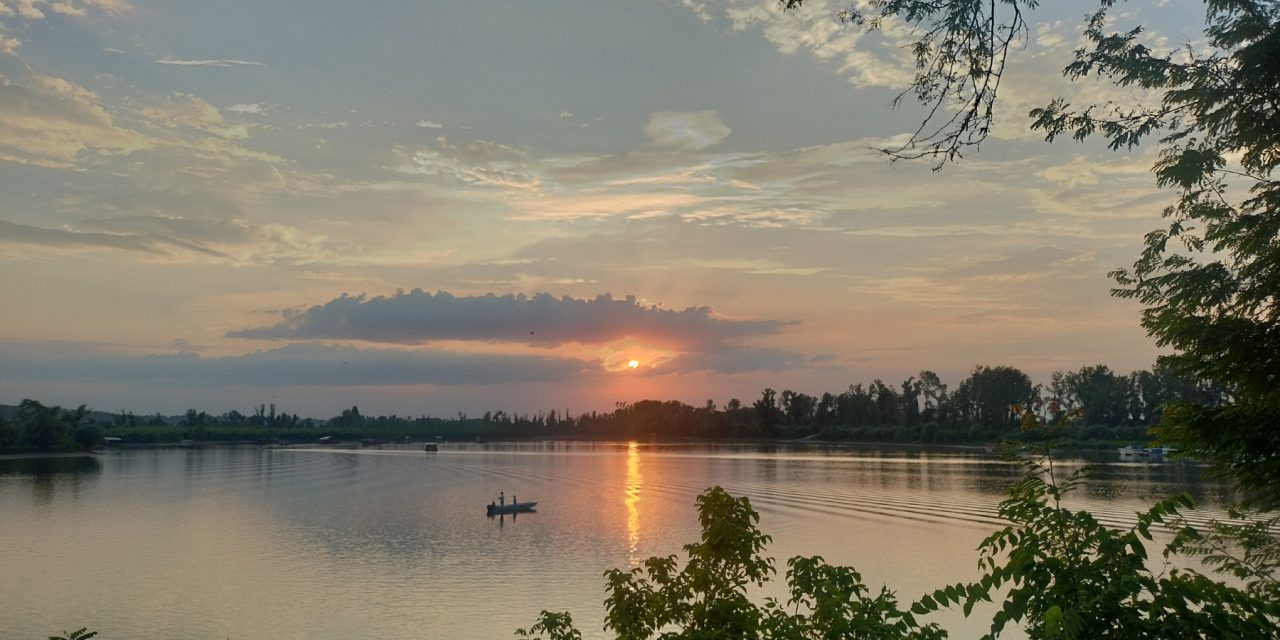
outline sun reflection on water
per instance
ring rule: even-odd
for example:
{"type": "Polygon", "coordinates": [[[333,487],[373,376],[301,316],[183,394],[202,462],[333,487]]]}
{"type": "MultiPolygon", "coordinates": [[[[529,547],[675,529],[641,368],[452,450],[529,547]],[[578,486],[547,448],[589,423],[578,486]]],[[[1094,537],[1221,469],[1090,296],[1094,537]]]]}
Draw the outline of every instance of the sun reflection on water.
{"type": "Polygon", "coordinates": [[[639,466],[640,459],[637,442],[630,442],[628,446],[627,463],[627,478],[625,503],[627,508],[628,554],[630,566],[638,566],[639,562],[636,556],[640,537],[638,504],[643,480],[639,466]]]}

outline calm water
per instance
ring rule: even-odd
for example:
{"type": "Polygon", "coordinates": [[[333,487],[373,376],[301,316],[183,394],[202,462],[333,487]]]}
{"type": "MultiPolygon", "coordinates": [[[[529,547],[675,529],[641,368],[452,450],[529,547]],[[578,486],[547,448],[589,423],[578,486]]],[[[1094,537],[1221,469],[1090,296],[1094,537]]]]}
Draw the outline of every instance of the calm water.
{"type": "MultiPolygon", "coordinates": [[[[870,585],[887,584],[908,602],[935,587],[976,577],[976,544],[996,527],[995,506],[1017,472],[1013,466],[976,454],[836,447],[685,446],[540,443],[534,444],[442,445],[440,453],[385,449],[362,450],[225,448],[118,451],[90,458],[0,461],[0,634],[7,638],[43,638],[54,632],[89,625],[105,640],[144,638],[511,638],[513,629],[531,624],[541,608],[571,610],[587,637],[601,637],[604,569],[633,565],[645,557],[675,553],[698,534],[693,498],[713,483],[751,498],[774,542],[768,551],[780,561],[797,554],[821,554],[831,562],[856,566],[870,585]],[[500,492],[539,502],[537,513],[490,520],[482,508],[500,492]]],[[[1224,487],[1202,481],[1198,468],[1185,464],[1102,464],[1093,482],[1074,499],[1110,524],[1123,524],[1153,499],[1188,489],[1209,514],[1226,498],[1224,487]]],[[[976,632],[984,626],[955,617],[945,624],[976,632]]]]}

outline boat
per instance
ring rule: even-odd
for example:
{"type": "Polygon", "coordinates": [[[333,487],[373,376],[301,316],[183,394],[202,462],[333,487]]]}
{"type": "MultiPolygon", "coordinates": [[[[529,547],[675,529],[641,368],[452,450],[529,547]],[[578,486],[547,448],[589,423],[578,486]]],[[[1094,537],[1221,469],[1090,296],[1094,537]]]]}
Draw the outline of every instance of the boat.
{"type": "Polygon", "coordinates": [[[439,448],[438,444],[434,443],[426,443],[424,446],[424,452],[438,452],[439,448]]]}
{"type": "Polygon", "coordinates": [[[1118,449],[1121,460],[1163,460],[1166,455],[1174,452],[1173,448],[1161,447],[1142,447],[1126,446],[1118,449]]]}
{"type": "Polygon", "coordinates": [[[518,502],[509,504],[501,505],[491,503],[486,506],[486,514],[490,516],[502,514],[509,514],[529,512],[534,512],[534,508],[537,502],[518,502]]]}

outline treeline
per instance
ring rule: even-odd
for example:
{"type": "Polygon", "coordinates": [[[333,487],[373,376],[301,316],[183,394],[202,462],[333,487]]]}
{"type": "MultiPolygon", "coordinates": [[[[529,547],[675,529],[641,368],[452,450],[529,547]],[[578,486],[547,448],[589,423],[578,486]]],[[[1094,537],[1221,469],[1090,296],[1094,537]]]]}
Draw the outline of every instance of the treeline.
{"type": "Polygon", "coordinates": [[[1009,366],[978,366],[952,390],[933,371],[923,371],[893,386],[878,380],[818,396],[787,390],[764,389],[751,403],[734,398],[719,408],[712,399],[699,407],[676,401],[648,400],[618,404],[613,411],[571,415],[567,409],[530,413],[487,412],[477,417],[461,413],[453,417],[365,416],[355,406],[332,418],[319,420],[276,410],[275,405],[260,405],[247,415],[234,410],[217,416],[193,409],[180,416],[89,413],[85,408],[66,410],[26,399],[10,421],[0,418],[0,450],[52,451],[90,448],[105,436],[117,437],[128,443],[195,441],[311,442],[319,439],[393,441],[400,440],[506,438],[627,439],[790,439],[812,437],[827,440],[910,443],[979,443],[1036,437],[1021,432],[1019,408],[1039,404],[1047,420],[1077,416],[1061,435],[1079,445],[1147,441],[1149,428],[1159,423],[1163,407],[1171,400],[1186,400],[1212,406],[1229,399],[1224,389],[1181,376],[1162,366],[1121,376],[1102,364],[1071,371],[1054,373],[1048,386],[1036,384],[1024,372],[1009,366]]]}
{"type": "Polygon", "coordinates": [[[0,417],[0,452],[67,452],[88,450],[100,444],[104,437],[104,428],[100,422],[91,417],[91,412],[83,405],[71,411],[55,406],[47,406],[30,399],[21,402],[9,417],[0,417]]]}
{"type": "Polygon", "coordinates": [[[1160,366],[1126,375],[1119,375],[1103,364],[1053,373],[1049,386],[1035,384],[1024,372],[1009,366],[979,366],[952,390],[933,371],[923,371],[893,386],[880,380],[849,386],[844,392],[815,396],[793,391],[766,389],[749,405],[735,398],[719,409],[710,399],[701,408],[678,402],[642,401],[631,404],[620,403],[613,412],[564,418],[552,412],[540,418],[546,431],[558,435],[646,438],[796,438],[913,443],[983,443],[1006,439],[1034,439],[1040,436],[1021,430],[1021,409],[1037,406],[1048,421],[1074,417],[1060,435],[1069,444],[1098,444],[1150,440],[1149,427],[1159,424],[1164,406],[1172,400],[1186,400],[1212,406],[1228,400],[1226,389],[1191,379],[1160,366]]]}

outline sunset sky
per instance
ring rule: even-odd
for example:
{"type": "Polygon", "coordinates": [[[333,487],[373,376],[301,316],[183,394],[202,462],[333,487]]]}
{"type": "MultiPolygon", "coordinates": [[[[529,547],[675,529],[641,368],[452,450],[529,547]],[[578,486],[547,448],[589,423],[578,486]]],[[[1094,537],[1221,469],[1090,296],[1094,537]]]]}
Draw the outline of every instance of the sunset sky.
{"type": "MultiPolygon", "coordinates": [[[[1150,366],[1158,350],[1138,325],[1138,305],[1109,297],[1108,270],[1130,265],[1171,197],[1155,189],[1150,149],[1118,152],[1065,139],[1049,145],[1028,128],[1027,111],[1060,94],[1073,101],[1144,98],[1091,80],[1073,85],[1060,78],[1091,2],[1045,2],[1003,83],[996,131],[982,149],[936,173],[928,162],[890,162],[874,149],[902,140],[920,121],[917,106],[890,107],[913,73],[896,31],[865,37],[835,19],[843,3],[812,1],[787,14],[773,0],[401,2],[0,0],[0,404],[28,399],[114,411],[177,413],[190,407],[216,413],[274,402],[283,410],[324,418],[354,404],[367,414],[612,409],[616,400],[753,401],[765,386],[817,394],[880,378],[892,384],[928,368],[953,385],[978,363],[1015,365],[1042,382],[1052,371],[1105,362],[1121,373],[1150,366]]],[[[1151,46],[1172,49],[1201,37],[1201,3],[1127,3],[1120,21],[1147,22],[1151,46]]]]}

